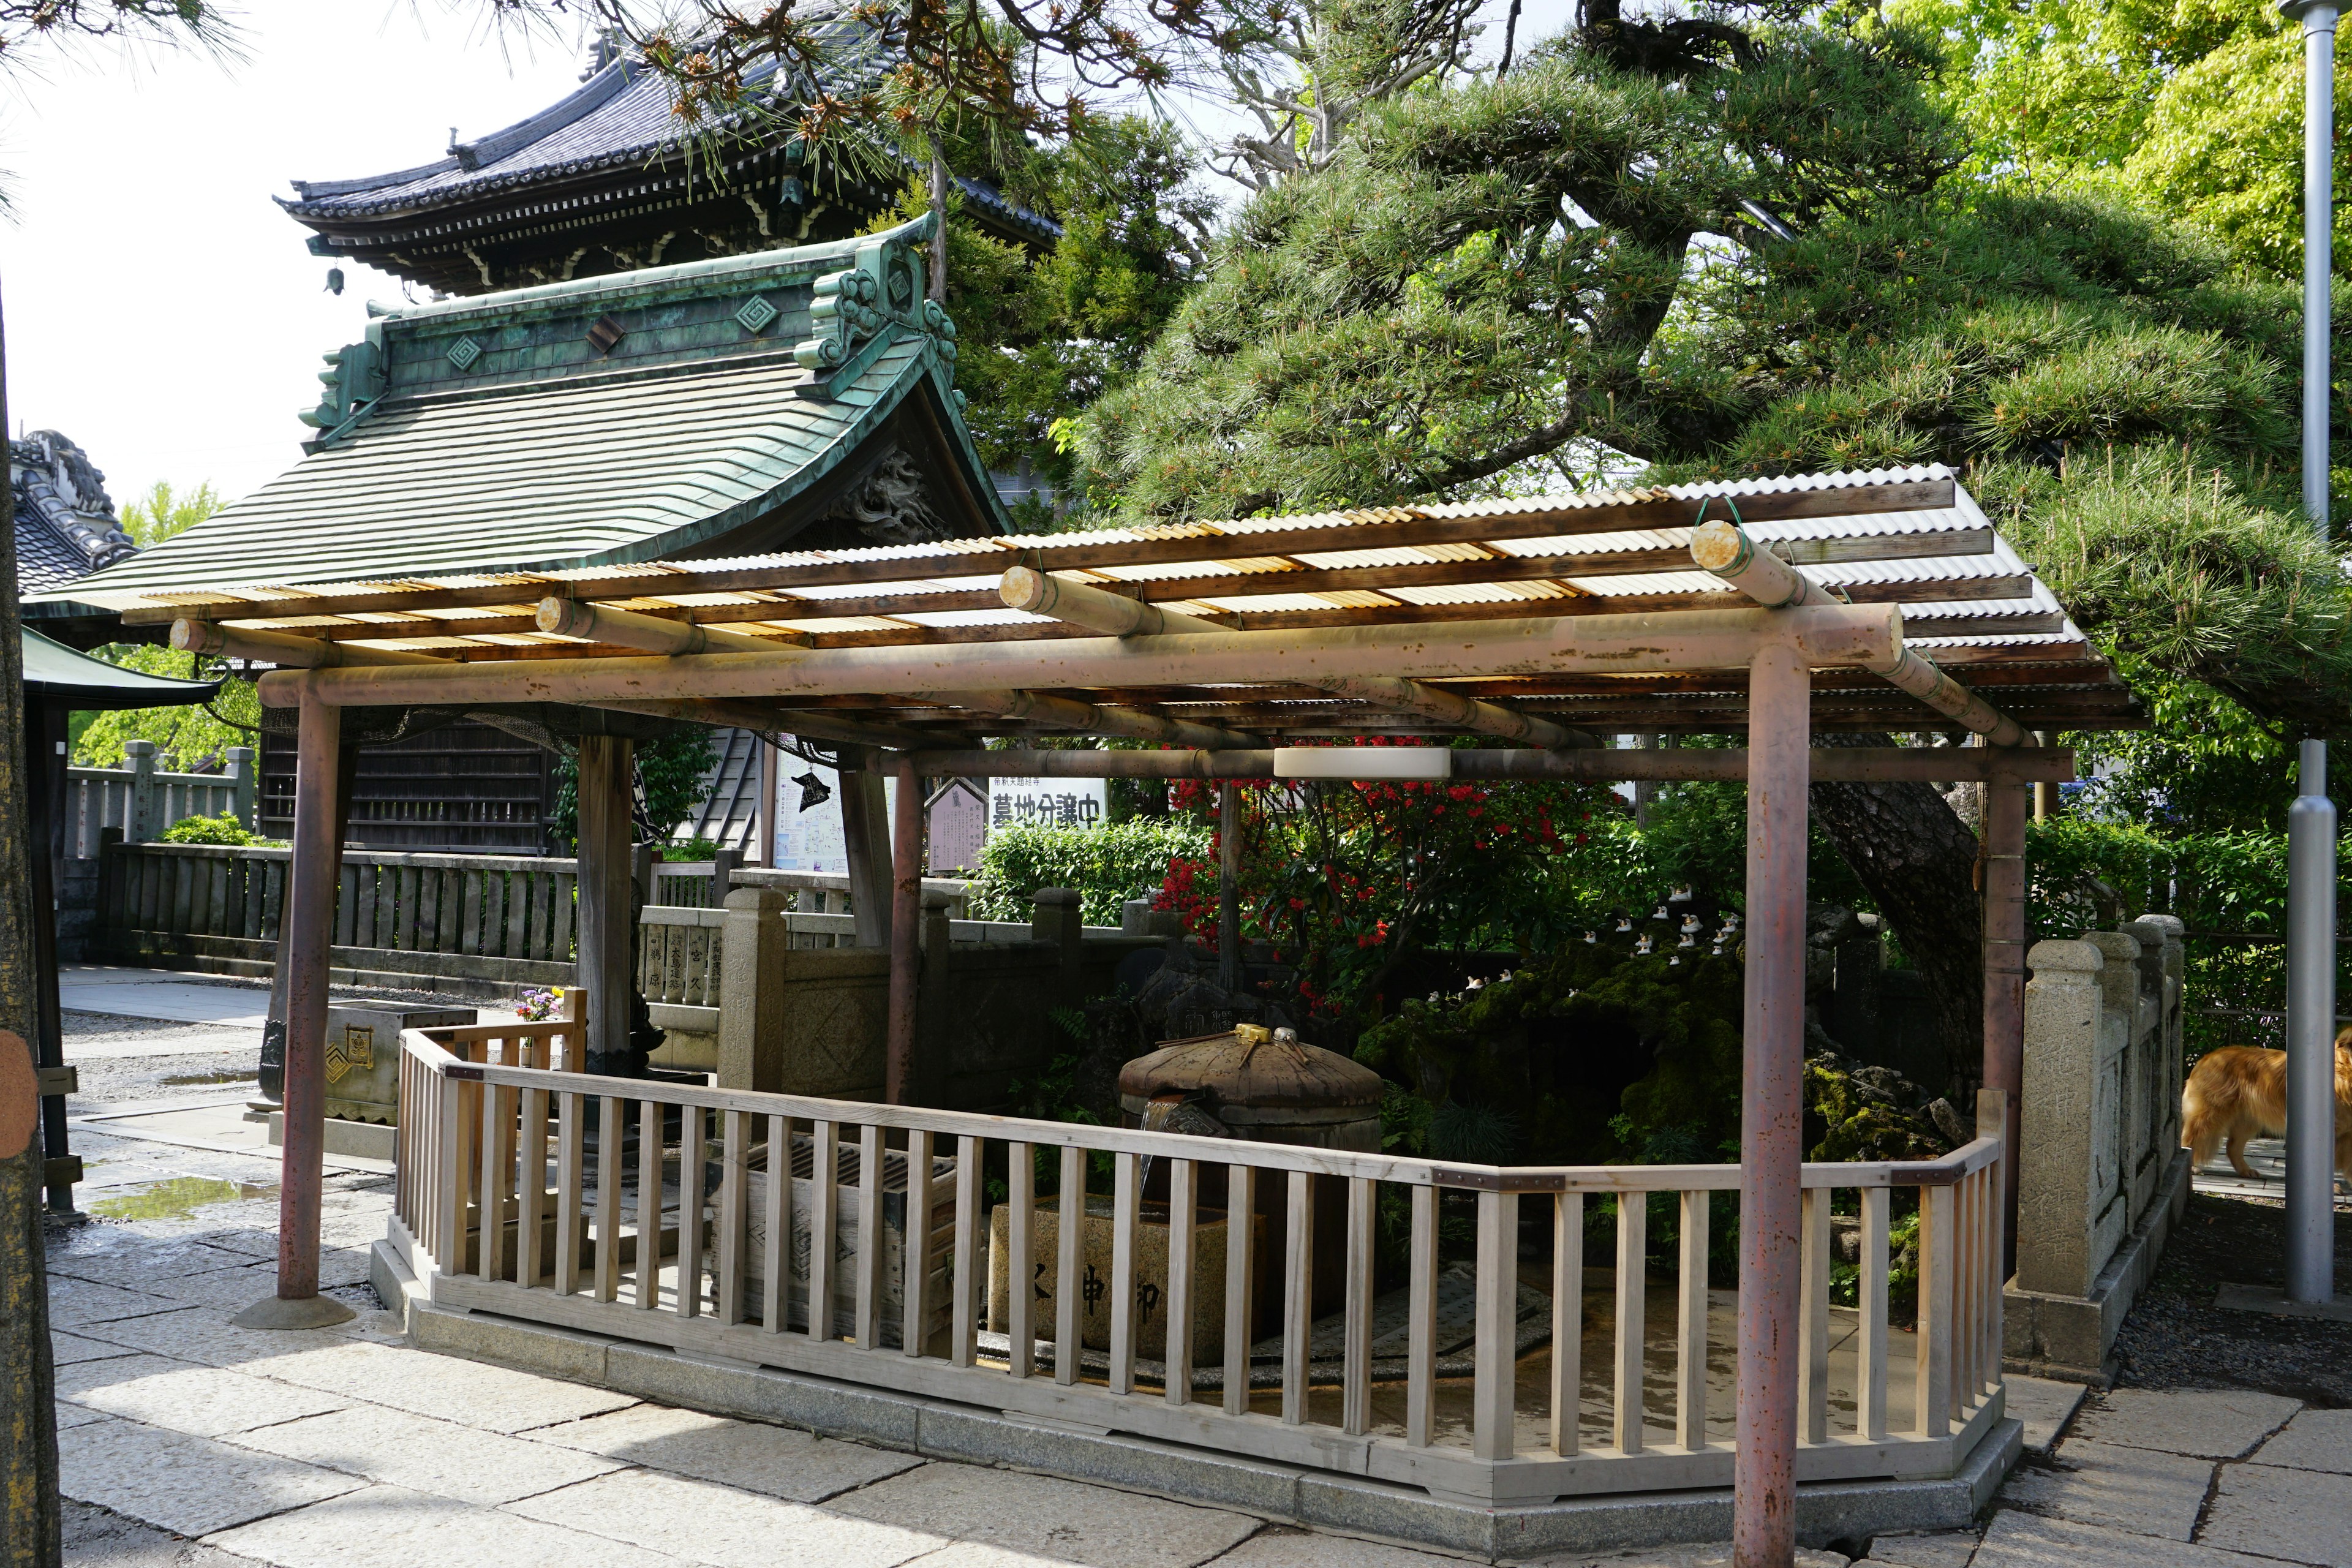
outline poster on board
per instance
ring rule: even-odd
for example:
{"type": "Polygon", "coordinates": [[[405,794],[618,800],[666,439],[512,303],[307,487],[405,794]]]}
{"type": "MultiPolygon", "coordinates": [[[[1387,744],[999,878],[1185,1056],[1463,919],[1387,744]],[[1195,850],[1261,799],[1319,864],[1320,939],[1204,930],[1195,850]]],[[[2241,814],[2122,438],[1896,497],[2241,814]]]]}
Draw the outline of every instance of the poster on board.
{"type": "MultiPolygon", "coordinates": [[[[774,825],[769,865],[775,869],[845,874],[847,868],[841,805],[842,784],[837,770],[803,763],[787,753],[779,752],[771,820],[774,825]]],[[[895,801],[896,780],[884,778],[886,802],[895,801]]]]}

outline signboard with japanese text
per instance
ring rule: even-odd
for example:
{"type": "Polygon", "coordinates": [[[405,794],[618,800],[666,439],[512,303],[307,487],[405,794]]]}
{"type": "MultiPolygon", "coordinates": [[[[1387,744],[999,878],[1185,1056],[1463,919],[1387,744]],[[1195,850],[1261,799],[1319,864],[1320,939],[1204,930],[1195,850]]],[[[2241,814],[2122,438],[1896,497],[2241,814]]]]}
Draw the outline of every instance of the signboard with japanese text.
{"type": "Polygon", "coordinates": [[[1100,779],[1064,778],[1060,779],[1000,777],[990,780],[989,824],[992,830],[1010,826],[1031,825],[1053,827],[1094,827],[1108,821],[1108,780],[1100,779]]]}

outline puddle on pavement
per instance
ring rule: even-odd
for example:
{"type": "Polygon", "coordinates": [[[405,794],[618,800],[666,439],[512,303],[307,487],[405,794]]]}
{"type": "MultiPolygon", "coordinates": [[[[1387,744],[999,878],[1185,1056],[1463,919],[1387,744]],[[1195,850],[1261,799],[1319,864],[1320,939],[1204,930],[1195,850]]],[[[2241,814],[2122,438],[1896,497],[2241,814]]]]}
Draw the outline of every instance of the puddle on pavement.
{"type": "Polygon", "coordinates": [[[117,1194],[86,1203],[86,1212],[103,1218],[122,1221],[141,1221],[192,1218],[198,1208],[216,1204],[275,1196],[279,1189],[274,1184],[242,1184],[216,1178],[180,1177],[133,1186],[117,1194]]]}

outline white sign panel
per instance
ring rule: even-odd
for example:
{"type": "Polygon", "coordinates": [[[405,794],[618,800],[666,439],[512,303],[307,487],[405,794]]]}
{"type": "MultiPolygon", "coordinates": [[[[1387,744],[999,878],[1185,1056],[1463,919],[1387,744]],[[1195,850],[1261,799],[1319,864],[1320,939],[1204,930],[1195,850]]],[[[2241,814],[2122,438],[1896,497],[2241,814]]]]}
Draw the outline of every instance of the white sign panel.
{"type": "MultiPolygon", "coordinates": [[[[769,864],[772,868],[843,874],[847,870],[841,805],[842,782],[836,770],[803,763],[787,753],[779,752],[772,821],[775,824],[769,864]],[[803,782],[812,777],[821,787],[826,798],[804,808],[803,803],[810,792],[803,782]]],[[[885,778],[886,799],[895,796],[895,780],[885,778]]]]}
{"type": "Polygon", "coordinates": [[[990,780],[990,827],[994,829],[1011,826],[1032,825],[1053,827],[1094,827],[1108,820],[1108,780],[1102,779],[1065,778],[1057,779],[1000,777],[990,780]]]}

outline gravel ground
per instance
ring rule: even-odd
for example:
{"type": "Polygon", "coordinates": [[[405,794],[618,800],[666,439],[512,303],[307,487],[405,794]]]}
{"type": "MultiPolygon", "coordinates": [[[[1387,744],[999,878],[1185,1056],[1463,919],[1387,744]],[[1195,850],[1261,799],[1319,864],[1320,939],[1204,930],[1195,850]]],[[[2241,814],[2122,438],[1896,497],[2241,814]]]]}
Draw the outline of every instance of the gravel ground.
{"type": "MultiPolygon", "coordinates": [[[[2317,1321],[2216,1309],[2212,1300],[2222,1283],[2282,1285],[2284,1215],[2282,1203],[2197,1194],[2168,1243],[2157,1277],[2126,1320],[2117,1342],[2118,1385],[2146,1388],[2241,1388],[2274,1394],[2332,1408],[2352,1407],[2352,1323],[2317,1321]]],[[[2339,1299],[2352,1297],[2352,1213],[2336,1215],[2336,1287],[2339,1299]]]]}
{"type": "Polygon", "coordinates": [[[79,1069],[79,1092],[68,1099],[68,1114],[84,1115],[132,1101],[166,1101],[258,1091],[257,1074],[260,1033],[257,1029],[149,1020],[68,1011],[60,1016],[66,1059],[79,1069]],[[149,1055],[95,1055],[94,1049],[134,1047],[149,1055]]]}

